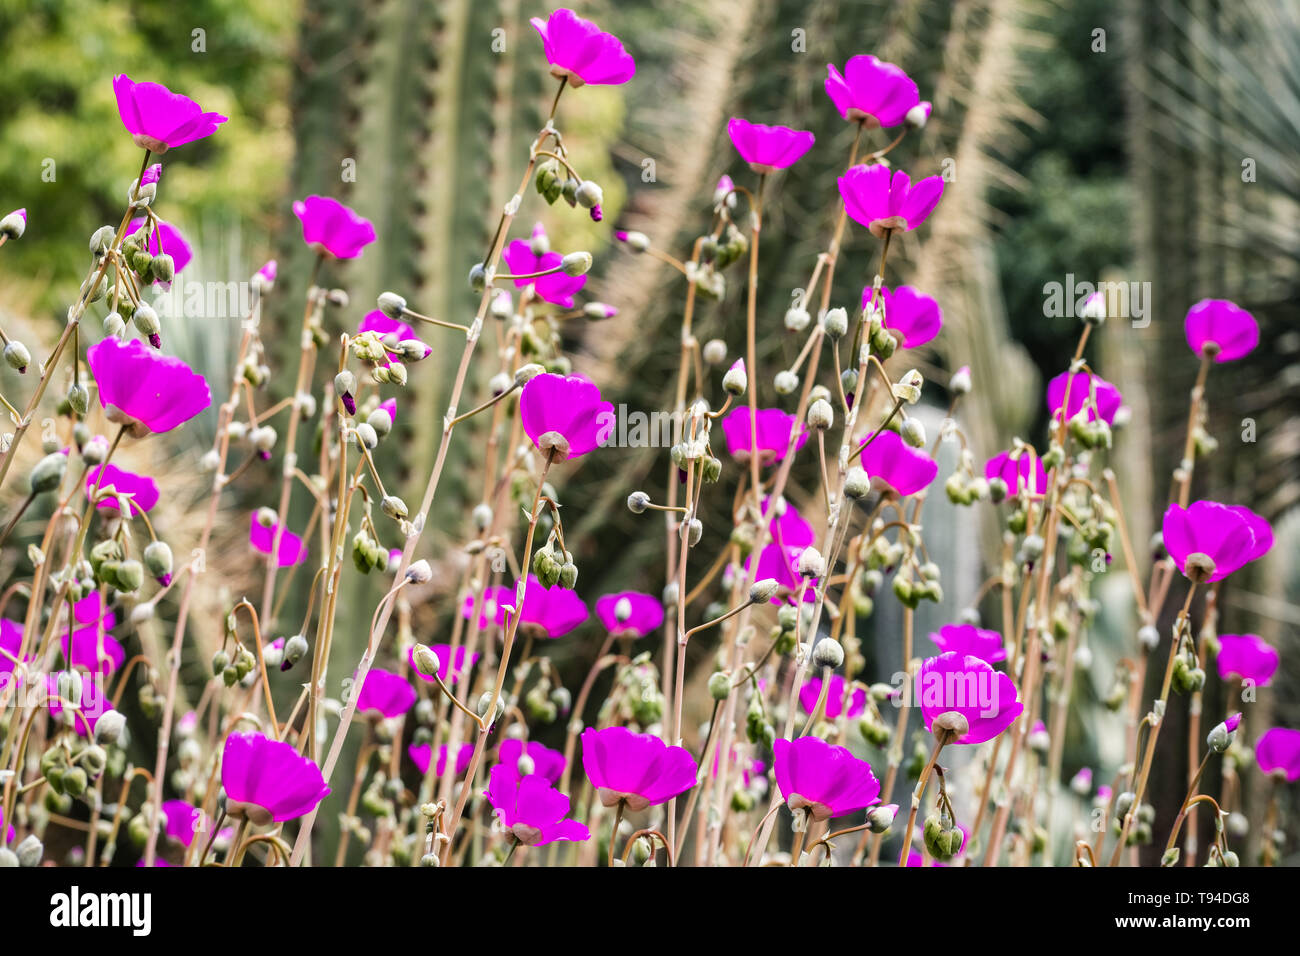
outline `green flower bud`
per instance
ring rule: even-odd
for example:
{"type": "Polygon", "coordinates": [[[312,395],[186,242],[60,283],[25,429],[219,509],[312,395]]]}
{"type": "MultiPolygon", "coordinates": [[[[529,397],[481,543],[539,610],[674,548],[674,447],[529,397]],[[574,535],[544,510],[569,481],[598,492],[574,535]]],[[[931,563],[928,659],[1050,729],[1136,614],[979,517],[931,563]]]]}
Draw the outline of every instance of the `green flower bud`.
{"type": "Polygon", "coordinates": [[[173,570],[173,554],[169,546],[164,541],[154,540],[144,549],[143,556],[144,564],[150,575],[165,586],[173,570]]]}
{"type": "Polygon", "coordinates": [[[561,269],[567,276],[576,277],[584,275],[592,268],[593,260],[591,254],[585,251],[566,253],[561,262],[561,269]]]}
{"type": "Polygon", "coordinates": [[[8,366],[24,374],[31,361],[30,351],[21,342],[11,341],[4,347],[4,357],[8,366]]]}
{"type": "Polygon", "coordinates": [[[729,696],[731,689],[731,679],[729,674],[725,672],[719,671],[712,674],[708,682],[708,688],[711,698],[715,701],[725,700],[729,696]]]}
{"type": "Polygon", "coordinates": [[[30,487],[32,495],[52,491],[58,488],[62,481],[66,471],[68,457],[60,452],[56,452],[41,459],[33,468],[30,474],[30,487]]]}

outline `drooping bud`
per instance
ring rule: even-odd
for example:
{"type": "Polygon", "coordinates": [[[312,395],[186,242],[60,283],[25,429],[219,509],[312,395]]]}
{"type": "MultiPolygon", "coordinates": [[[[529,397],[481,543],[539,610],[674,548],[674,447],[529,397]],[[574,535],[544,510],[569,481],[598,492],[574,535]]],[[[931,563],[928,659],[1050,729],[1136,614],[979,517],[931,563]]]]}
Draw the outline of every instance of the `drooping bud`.
{"type": "Polygon", "coordinates": [[[27,368],[31,361],[30,351],[21,342],[11,341],[4,347],[4,358],[7,364],[21,374],[25,373],[27,368]]]}
{"type": "Polygon", "coordinates": [[[59,451],[42,458],[33,468],[30,474],[30,488],[32,495],[54,490],[58,488],[62,481],[66,471],[68,456],[59,451]]]}
{"type": "Polygon", "coordinates": [[[173,554],[171,548],[164,542],[160,540],[154,540],[144,549],[143,556],[144,564],[151,577],[155,578],[159,584],[165,587],[170,583],[173,567],[173,554]]]}
{"type": "Polygon", "coordinates": [[[334,388],[349,415],[355,415],[357,410],[354,394],[357,386],[356,379],[351,371],[345,369],[335,375],[334,388]]]}
{"type": "Polygon", "coordinates": [[[779,588],[778,580],[768,578],[754,582],[750,587],[748,597],[751,603],[762,603],[768,601],[775,595],[779,588]]]}
{"type": "Polygon", "coordinates": [[[0,235],[15,240],[21,238],[25,231],[27,218],[25,207],[12,212],[0,219],[0,235]]]}
{"type": "Polygon", "coordinates": [[[390,291],[384,291],[378,298],[377,303],[379,310],[392,319],[400,319],[407,307],[406,299],[390,291]]]}
{"type": "Polygon", "coordinates": [[[648,508],[651,502],[649,495],[641,491],[635,491],[628,496],[627,503],[629,510],[636,514],[641,514],[648,508]]]}

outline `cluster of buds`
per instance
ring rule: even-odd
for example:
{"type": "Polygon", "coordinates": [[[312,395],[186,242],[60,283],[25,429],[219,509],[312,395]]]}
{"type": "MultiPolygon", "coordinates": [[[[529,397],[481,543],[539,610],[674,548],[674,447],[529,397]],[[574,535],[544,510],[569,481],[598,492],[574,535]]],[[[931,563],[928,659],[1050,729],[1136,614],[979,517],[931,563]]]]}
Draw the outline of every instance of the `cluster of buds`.
{"type": "Polygon", "coordinates": [[[388,563],[389,554],[370,533],[363,525],[352,539],[352,554],[354,565],[361,573],[366,574],[375,570],[386,570],[388,563]]]}
{"type": "Polygon", "coordinates": [[[534,553],[532,561],[533,569],[540,583],[545,587],[549,588],[557,584],[567,590],[573,590],[576,586],[578,571],[571,552],[564,550],[554,535],[546,544],[534,553]]]}
{"type": "Polygon", "coordinates": [[[143,583],[145,572],[143,564],[138,560],[127,557],[122,543],[117,538],[111,538],[98,543],[91,549],[90,564],[94,581],[98,584],[107,586],[121,592],[128,593],[138,590],[143,583]]]}
{"type": "Polygon", "coordinates": [[[257,666],[257,660],[254,654],[243,645],[237,643],[233,656],[223,648],[218,650],[212,658],[211,665],[214,675],[220,676],[227,687],[231,687],[249,677],[257,666]]]}

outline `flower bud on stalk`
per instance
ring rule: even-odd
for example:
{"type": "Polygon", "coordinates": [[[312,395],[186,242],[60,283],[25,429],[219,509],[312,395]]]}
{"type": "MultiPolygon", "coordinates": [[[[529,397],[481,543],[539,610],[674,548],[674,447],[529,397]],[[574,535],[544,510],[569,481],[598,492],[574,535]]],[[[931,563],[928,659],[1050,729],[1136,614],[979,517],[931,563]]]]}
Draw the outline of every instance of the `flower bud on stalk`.
{"type": "Polygon", "coordinates": [[[26,370],[31,361],[31,356],[29,351],[21,342],[11,341],[4,347],[4,357],[7,364],[21,374],[25,374],[26,370]]]}

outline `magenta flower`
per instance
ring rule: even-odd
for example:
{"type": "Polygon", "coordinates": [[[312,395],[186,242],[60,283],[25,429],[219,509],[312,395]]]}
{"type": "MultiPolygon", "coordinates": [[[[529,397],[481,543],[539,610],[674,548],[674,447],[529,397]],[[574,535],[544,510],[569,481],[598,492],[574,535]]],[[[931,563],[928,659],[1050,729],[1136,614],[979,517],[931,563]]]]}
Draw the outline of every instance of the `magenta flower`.
{"type": "Polygon", "coordinates": [[[494,815],[502,826],[510,831],[515,840],[528,846],[541,846],[557,841],[584,841],[590,838],[590,833],[585,825],[573,820],[564,819],[570,808],[570,798],[557,790],[544,778],[535,774],[522,777],[513,776],[507,766],[499,765],[491,769],[488,788],[484,793],[494,810],[494,815]]]}
{"type": "Polygon", "coordinates": [[[356,712],[364,716],[378,719],[393,718],[404,714],[414,706],[417,696],[414,687],[401,675],[379,668],[372,668],[367,674],[357,699],[356,712]]]}
{"type": "Polygon", "coordinates": [[[663,606],[659,599],[651,595],[633,591],[626,591],[602,596],[596,603],[596,612],[607,630],[612,634],[641,638],[658,629],[664,620],[663,606]]]}
{"type": "Polygon", "coordinates": [[[140,179],[140,186],[152,185],[159,182],[162,174],[162,167],[161,163],[154,163],[147,167],[140,179]]]}
{"type": "Polygon", "coordinates": [[[988,461],[985,467],[985,479],[1001,478],[1006,484],[1009,495],[1014,496],[1024,490],[1033,495],[1042,495],[1046,493],[1047,485],[1047,475],[1041,460],[1037,455],[1031,455],[1027,449],[1014,456],[1012,451],[1003,452],[988,461]],[[1032,480],[1030,476],[1031,468],[1033,473],[1032,480]]]}
{"type": "MultiPolygon", "coordinates": [[[[936,337],[942,326],[942,313],[937,302],[911,286],[899,286],[892,292],[886,287],[882,287],[878,304],[883,304],[883,326],[891,332],[902,348],[914,348],[925,344],[936,337]]],[[[868,284],[863,290],[861,303],[864,310],[870,306],[874,288],[868,284]]]]}
{"type": "Polygon", "coordinates": [[[552,451],[557,460],[570,460],[593,450],[607,441],[615,426],[615,412],[612,403],[602,400],[598,386],[583,377],[543,373],[532,378],[526,383],[520,396],[520,415],[525,432],[541,451],[552,451]]]}
{"type": "Polygon", "coordinates": [[[1181,572],[1188,577],[1188,559],[1195,554],[1212,561],[1212,568],[1207,568],[1198,557],[1194,574],[1209,570],[1209,575],[1199,578],[1204,584],[1219,581],[1267,551],[1272,542],[1271,528],[1265,541],[1263,535],[1268,523],[1263,522],[1263,530],[1255,523],[1263,521],[1247,509],[1205,500],[1194,502],[1186,509],[1172,503],[1164,514],[1162,525],[1164,546],[1181,572]]]}
{"type": "Polygon", "coordinates": [[[170,800],[162,803],[160,808],[165,818],[166,836],[188,848],[196,835],[206,832],[211,823],[206,814],[199,808],[183,800],[170,800]]]}
{"type": "MultiPolygon", "coordinates": [[[[557,585],[546,589],[535,576],[530,573],[525,588],[525,597],[520,626],[534,628],[541,636],[554,639],[563,636],[585,621],[589,615],[589,609],[576,594],[557,585]]],[[[494,622],[499,626],[505,626],[505,608],[515,605],[515,592],[514,588],[497,587],[485,589],[479,623],[480,628],[486,628],[489,622],[494,622]]],[[[463,610],[466,619],[471,619],[473,612],[473,595],[467,595],[463,610]]]]}
{"type": "Polygon", "coordinates": [[[941,653],[952,652],[959,655],[976,657],[990,664],[994,664],[1006,660],[1007,655],[1002,635],[996,631],[977,627],[967,624],[951,624],[941,627],[938,633],[930,633],[930,639],[939,649],[941,653]]]}
{"type": "Polygon", "coordinates": [[[0,676],[13,672],[20,651],[24,633],[24,625],[7,619],[2,619],[0,623],[0,676]]]}
{"type": "MultiPolygon", "coordinates": [[[[439,664],[438,678],[451,687],[470,671],[479,658],[480,654],[469,655],[465,646],[459,646],[453,656],[450,645],[442,644],[430,645],[430,648],[438,658],[439,664]],[[469,656],[468,664],[465,659],[469,656]]],[[[424,680],[432,682],[432,678],[424,676],[415,665],[413,645],[408,651],[408,659],[414,673],[418,674],[424,680]]],[[[486,619],[481,626],[486,627],[486,619]]],[[[467,609],[466,618],[470,617],[467,609]]]]}
{"type": "MultiPolygon", "coordinates": [[[[307,546],[299,536],[284,528],[281,532],[277,559],[279,567],[289,567],[303,562],[308,556],[307,546]]],[[[250,519],[249,543],[256,550],[267,555],[271,554],[277,528],[282,528],[279,524],[266,525],[259,521],[258,513],[254,512],[250,519]]]]}
{"type": "Polygon", "coordinates": [[[561,8],[552,13],[547,21],[534,17],[529,21],[543,40],[545,57],[550,65],[550,74],[558,78],[567,78],[569,85],[577,89],[585,84],[600,85],[619,85],[627,82],[635,73],[635,63],[616,36],[601,31],[594,23],[577,16],[571,9],[561,8]]]}
{"type": "Polygon", "coordinates": [[[226,813],[236,819],[246,818],[256,826],[298,818],[313,810],[330,792],[317,765],[287,743],[271,739],[259,733],[232,733],[226,738],[221,767],[221,780],[227,796],[226,813]]]}
{"type": "Polygon", "coordinates": [[[874,237],[881,238],[890,230],[910,231],[918,227],[931,214],[943,193],[943,179],[938,176],[927,177],[914,184],[906,173],[900,170],[893,172],[883,165],[855,165],[838,179],[840,193],[849,216],[869,230],[874,237]]]}
{"type": "Polygon", "coordinates": [[[521,773],[519,766],[522,757],[527,756],[532,762],[533,768],[531,773],[540,776],[553,785],[559,781],[565,768],[565,759],[563,754],[534,741],[525,742],[517,738],[506,738],[500,745],[497,756],[498,763],[516,780],[525,775],[521,773]]]}
{"type": "Polygon", "coordinates": [[[1290,783],[1300,779],[1300,731],[1283,728],[1273,728],[1262,734],[1255,747],[1255,756],[1260,769],[1267,775],[1280,776],[1290,783]]]}
{"type": "Polygon", "coordinates": [[[770,126],[752,123],[739,117],[732,117],[728,123],[728,132],[734,147],[753,170],[761,175],[789,167],[799,160],[816,141],[813,132],[796,130],[783,126],[770,126]]]}
{"type": "Polygon", "coordinates": [[[339,259],[352,259],[360,256],[364,247],[376,240],[376,234],[372,223],[333,198],[311,195],[304,200],[293,202],[293,211],[302,223],[303,240],[313,251],[339,259]]]}
{"type": "MultiPolygon", "coordinates": [[[[154,256],[165,254],[172,256],[175,274],[179,274],[193,259],[192,248],[178,228],[167,222],[161,220],[149,228],[148,252],[154,256]]],[[[142,216],[133,220],[128,227],[128,235],[134,233],[141,227],[146,225],[147,220],[142,216]]]]}
{"type": "Polygon", "coordinates": [[[1047,392],[1047,408],[1053,416],[1059,415],[1066,398],[1067,380],[1069,384],[1068,406],[1065,410],[1065,419],[1071,419],[1087,406],[1086,417],[1088,421],[1102,420],[1111,425],[1122,403],[1122,396],[1117,388],[1097,375],[1081,372],[1072,373],[1064,372],[1049,381],[1047,392]]]}
{"type": "Polygon", "coordinates": [[[101,633],[97,626],[89,626],[74,630],[70,636],[66,631],[62,638],[62,649],[68,668],[84,670],[92,674],[98,673],[107,678],[120,669],[125,660],[125,650],[117,640],[107,633],[101,633]]]}
{"type": "MultiPolygon", "coordinates": [[[[831,677],[822,714],[826,720],[837,720],[845,713],[844,704],[846,682],[842,676],[836,674],[831,677]]],[[[805,711],[811,715],[815,710],[822,686],[822,678],[814,677],[804,682],[800,690],[799,699],[805,711]]],[[[866,710],[866,690],[861,687],[854,687],[849,697],[846,717],[854,720],[866,710]]]]}
{"type": "Polygon", "coordinates": [[[204,378],[179,359],[159,354],[136,339],[124,344],[110,336],[87,350],[87,360],[99,391],[100,400],[110,421],[128,427],[133,435],[167,432],[188,421],[206,409],[211,401],[209,388],[204,378]]]}
{"type": "Polygon", "coordinates": [[[833,64],[827,64],[828,76],[824,84],[826,93],[846,121],[863,123],[866,128],[897,126],[902,123],[908,111],[919,103],[919,92],[917,86],[903,70],[894,64],[882,61],[871,55],[855,55],[848,60],[842,75],[833,64]]]}
{"type": "MultiPolygon", "coordinates": [[[[758,409],[756,419],[760,464],[769,465],[783,461],[789,447],[791,434],[797,424],[795,417],[778,408],[758,409]]],[[[723,420],[722,424],[728,451],[738,461],[747,462],[755,444],[752,435],[749,409],[745,407],[734,408],[723,420]]],[[[800,425],[800,431],[795,446],[796,451],[802,448],[808,437],[807,428],[800,425]]]]}
{"type": "Polygon", "coordinates": [[[1220,646],[1217,656],[1218,671],[1221,679],[1226,680],[1233,678],[1251,682],[1260,687],[1268,685],[1279,664],[1278,651],[1257,635],[1249,634],[1237,635],[1225,634],[1218,637],[1220,646]]]}
{"type": "Polygon", "coordinates": [[[906,497],[928,487],[937,475],[938,464],[923,451],[907,445],[898,433],[886,430],[881,432],[866,446],[861,455],[861,465],[875,483],[880,482],[890,487],[901,497],[906,497]]]}
{"type": "Polygon", "coordinates": [[[582,733],[583,767],[603,806],[615,806],[621,799],[631,811],[639,811],[667,801],[692,788],[697,782],[698,768],[692,755],[682,747],[668,745],[656,735],[634,733],[624,727],[617,726],[599,730],[588,728],[582,733]]]}
{"type": "Polygon", "coordinates": [[[1019,717],[1025,707],[1018,700],[1016,687],[1008,675],[994,670],[989,663],[977,657],[946,651],[936,657],[925,659],[916,680],[918,701],[927,731],[931,730],[934,721],[943,714],[956,712],[966,719],[969,731],[953,742],[957,744],[979,744],[996,737],[1019,717]]]}
{"type": "Polygon", "coordinates": [[[793,812],[804,808],[816,822],[844,815],[866,808],[877,802],[881,787],[868,762],[857,758],[845,747],[832,745],[815,736],[804,736],[791,741],[779,737],[773,744],[775,778],[788,806],[793,812]]]}
{"type": "Polygon", "coordinates": [[[511,275],[531,277],[514,279],[517,288],[532,286],[537,296],[545,301],[565,309],[575,308],[574,296],[586,285],[587,275],[571,276],[559,270],[563,260],[562,254],[548,250],[539,255],[534,250],[534,241],[547,239],[542,223],[536,223],[532,233],[532,241],[514,240],[504,250],[503,256],[511,275]]]}
{"type": "MultiPolygon", "coordinates": [[[[101,690],[101,681],[87,677],[82,679],[80,699],[72,713],[73,727],[78,736],[92,738],[99,718],[112,709],[112,702],[101,690]]],[[[64,706],[58,691],[59,673],[52,673],[46,676],[47,700],[51,715],[58,720],[62,716],[64,706]]]]}
{"type": "Polygon", "coordinates": [[[118,511],[118,500],[112,496],[104,497],[105,492],[112,491],[118,495],[130,496],[129,512],[133,515],[151,510],[157,503],[160,495],[156,483],[148,476],[134,474],[109,463],[91,468],[86,475],[85,486],[88,500],[98,485],[100,498],[97,508],[118,511]]]}
{"type": "Polygon", "coordinates": [[[1203,299],[1191,307],[1185,318],[1185,336],[1188,345],[1196,355],[1212,357],[1217,364],[1242,358],[1258,346],[1259,328],[1254,316],[1229,300],[1203,299]]]}
{"type": "MultiPolygon", "coordinates": [[[[419,771],[423,775],[428,773],[432,749],[430,744],[413,744],[408,747],[408,753],[419,771]]],[[[454,776],[461,776],[467,771],[474,749],[474,744],[466,742],[460,745],[457,752],[454,769],[454,776]]],[[[439,755],[435,768],[435,775],[441,777],[446,769],[449,747],[444,744],[439,748],[439,755]]]]}
{"type": "MultiPolygon", "coordinates": [[[[400,341],[418,340],[418,335],[410,325],[387,316],[380,309],[369,311],[358,327],[358,333],[376,332],[387,347],[396,347],[400,341]]],[[[396,362],[391,355],[385,354],[384,365],[390,365],[396,362]]]]}
{"type": "Polygon", "coordinates": [[[103,600],[98,591],[92,591],[84,598],[73,605],[73,617],[76,623],[82,625],[98,624],[106,631],[112,630],[116,625],[117,621],[115,613],[103,600]]]}
{"type": "MultiPolygon", "coordinates": [[[[768,524],[772,541],[779,546],[791,548],[802,548],[815,544],[816,534],[811,524],[804,519],[790,502],[784,500],[784,506],[779,515],[768,524]]],[[[772,500],[770,496],[764,498],[762,504],[762,513],[766,516],[772,500]]]]}
{"type": "Polygon", "coordinates": [[[167,150],[211,135],[228,118],[215,112],[204,112],[199,105],[187,97],[172,92],[160,84],[151,82],[135,82],[124,74],[115,77],[113,87],[121,120],[137,146],[161,154],[167,150]]]}

